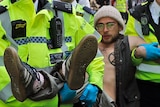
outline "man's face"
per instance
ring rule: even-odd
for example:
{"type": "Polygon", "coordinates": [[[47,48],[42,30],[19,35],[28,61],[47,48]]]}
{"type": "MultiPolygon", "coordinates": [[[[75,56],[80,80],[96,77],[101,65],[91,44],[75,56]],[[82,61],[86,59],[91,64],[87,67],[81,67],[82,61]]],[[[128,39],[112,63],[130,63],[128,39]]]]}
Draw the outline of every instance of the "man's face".
{"type": "Polygon", "coordinates": [[[66,2],[71,3],[75,0],[60,0],[64,2],[66,2]]]}
{"type": "Polygon", "coordinates": [[[108,17],[103,17],[105,18],[102,18],[98,20],[96,25],[96,29],[102,36],[102,41],[100,41],[106,44],[109,44],[114,42],[117,38],[119,33],[122,29],[122,28],[118,23],[117,21],[112,18],[108,17]]]}

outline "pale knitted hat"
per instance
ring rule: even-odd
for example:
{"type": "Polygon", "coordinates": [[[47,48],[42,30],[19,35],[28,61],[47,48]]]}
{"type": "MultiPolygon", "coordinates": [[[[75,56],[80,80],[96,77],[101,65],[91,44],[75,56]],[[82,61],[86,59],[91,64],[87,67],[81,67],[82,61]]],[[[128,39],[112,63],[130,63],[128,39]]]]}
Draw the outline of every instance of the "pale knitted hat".
{"type": "Polygon", "coordinates": [[[110,17],[116,20],[117,20],[117,21],[123,28],[124,30],[124,22],[122,17],[119,11],[114,7],[110,5],[105,5],[101,7],[96,13],[94,19],[94,27],[96,25],[98,20],[101,18],[106,17],[110,17]]]}

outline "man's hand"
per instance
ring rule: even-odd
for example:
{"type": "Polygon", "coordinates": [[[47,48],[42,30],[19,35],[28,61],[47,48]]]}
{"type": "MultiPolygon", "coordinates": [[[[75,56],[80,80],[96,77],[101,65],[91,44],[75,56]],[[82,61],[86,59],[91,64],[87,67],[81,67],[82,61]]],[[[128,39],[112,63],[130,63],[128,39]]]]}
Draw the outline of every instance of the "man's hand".
{"type": "Polygon", "coordinates": [[[80,99],[83,103],[84,101],[88,107],[92,107],[92,106],[96,101],[97,96],[98,92],[98,88],[95,86],[91,84],[88,84],[85,88],[81,96],[80,95],[80,99]]]}

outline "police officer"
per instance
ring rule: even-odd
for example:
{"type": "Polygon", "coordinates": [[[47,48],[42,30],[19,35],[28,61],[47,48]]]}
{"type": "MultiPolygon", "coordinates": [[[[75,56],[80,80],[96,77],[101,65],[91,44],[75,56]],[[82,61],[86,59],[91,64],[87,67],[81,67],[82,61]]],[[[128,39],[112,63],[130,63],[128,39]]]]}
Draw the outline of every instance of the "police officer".
{"type": "MultiPolygon", "coordinates": [[[[99,38],[96,31],[82,18],[77,16],[74,14],[72,14],[72,9],[70,5],[71,4],[65,3],[54,2],[52,8],[46,6],[43,10],[39,11],[36,16],[33,24],[31,28],[32,30],[29,35],[28,38],[28,48],[29,54],[28,58],[27,63],[34,67],[42,69],[45,68],[45,70],[53,66],[56,63],[53,61],[57,60],[62,59],[68,56],[75,47],[76,44],[87,34],[91,34],[95,33],[97,36],[97,38],[99,38]],[[52,34],[59,34],[55,36],[58,36],[64,39],[54,39],[52,34]],[[52,27],[55,23],[57,27],[56,31],[58,31],[57,33],[53,32],[55,27],[54,26],[52,27]],[[69,8],[64,8],[67,4],[69,8]],[[57,23],[53,22],[56,20],[57,23]],[[42,51],[43,52],[38,52],[38,51],[42,51]],[[41,31],[43,32],[38,32],[41,31]],[[46,63],[41,63],[44,62],[46,63]]],[[[94,66],[94,67],[91,65],[99,62],[102,63],[101,65],[103,65],[103,61],[102,62],[103,57],[98,57],[98,54],[97,57],[91,64],[87,69],[88,72],[90,76],[90,84],[87,84],[86,88],[85,88],[88,93],[87,87],[91,88],[94,94],[91,95],[95,96],[96,95],[98,91],[98,87],[101,88],[102,86],[101,82],[102,82],[101,78],[103,70],[103,66],[94,66]],[[97,76],[98,75],[101,77],[97,78],[97,76]],[[97,86],[92,85],[92,84],[96,84],[97,86]],[[90,72],[95,71],[92,73],[90,72]],[[96,92],[93,91],[95,90],[96,92]]],[[[54,97],[55,100],[53,101],[55,105],[58,103],[58,96],[54,97]]],[[[91,103],[89,102],[85,102],[89,104],[91,103]]],[[[89,99],[85,99],[83,100],[87,100],[89,99]]]]}
{"type": "Polygon", "coordinates": [[[90,4],[90,0],[76,0],[77,2],[78,3],[84,6],[86,6],[90,8],[91,7],[90,4]]]}
{"type": "MultiPolygon", "coordinates": [[[[160,0],[153,0],[155,1],[150,0],[141,4],[130,10],[130,13],[128,22],[126,26],[126,29],[125,34],[130,35],[134,35],[138,36],[142,38],[148,43],[153,43],[154,47],[155,45],[155,49],[158,47],[160,38],[159,39],[160,31],[159,19],[160,5],[160,0]]],[[[160,81],[159,64],[155,59],[159,58],[158,55],[159,55],[159,51],[154,51],[157,53],[155,54],[154,54],[149,51],[148,50],[149,53],[147,54],[153,58],[147,58],[146,60],[142,60],[142,63],[137,66],[137,70],[136,74],[137,82],[138,82],[141,95],[141,107],[159,107],[160,105],[160,103],[158,99],[160,98],[159,89],[160,91],[160,81]],[[154,61],[147,61],[151,59],[154,61]]]]}
{"type": "Polygon", "coordinates": [[[1,75],[0,73],[1,78],[0,81],[2,85],[1,84],[0,91],[0,103],[1,107],[14,107],[12,106],[20,107],[24,106],[33,107],[39,106],[40,107],[40,105],[44,105],[49,106],[49,103],[53,103],[48,101],[35,102],[31,100],[28,99],[24,102],[20,102],[15,99],[11,91],[10,83],[10,79],[6,70],[4,66],[3,59],[4,49],[11,45],[18,49],[19,50],[19,55],[23,61],[25,61],[27,56],[26,57],[27,51],[25,47],[25,42],[22,43],[21,40],[23,40],[28,33],[32,21],[35,14],[32,0],[19,0],[18,2],[13,0],[4,0],[0,2],[1,7],[0,22],[1,23],[0,30],[0,46],[1,50],[0,55],[0,67],[1,75]],[[5,17],[2,15],[7,15],[9,16],[9,20],[7,16],[5,16],[5,17]],[[14,41],[10,38],[12,38],[16,41],[14,41]],[[10,28],[12,28],[12,32],[11,30],[10,28]],[[17,31],[22,30],[19,32],[17,31]],[[10,24],[10,27],[7,27],[9,26],[10,24]],[[17,29],[16,27],[17,25],[17,29]]]}
{"type": "MultiPolygon", "coordinates": [[[[54,1],[53,4],[54,4],[53,7],[57,2],[57,6],[54,6],[58,9],[54,9],[54,11],[50,11],[52,10],[46,12],[46,10],[41,10],[37,15],[34,23],[33,26],[34,28],[34,25],[37,26],[37,24],[43,24],[38,26],[41,27],[37,29],[46,29],[46,31],[42,30],[44,31],[44,35],[41,31],[41,34],[38,30],[36,35],[31,34],[31,35],[30,39],[33,36],[37,37],[38,35],[42,35],[42,34],[48,38],[49,34],[48,37],[45,32],[49,31],[45,28],[48,26],[48,23],[46,27],[45,27],[43,23],[38,23],[41,22],[39,17],[45,16],[49,16],[48,15],[47,13],[51,14],[55,11],[55,18],[60,18],[62,22],[62,32],[65,37],[63,40],[65,41],[61,43],[68,43],[61,46],[66,46],[61,49],[70,49],[65,52],[65,50],[61,51],[64,52],[64,56],[68,56],[66,55],[73,49],[75,45],[74,41],[76,40],[77,42],[77,39],[74,40],[74,37],[81,37],[78,40],[87,34],[93,34],[97,35],[97,33],[94,28],[89,25],[84,19],[80,17],[75,15],[74,12],[74,8],[73,10],[70,8],[60,8],[60,7],[64,7],[63,4],[65,5],[69,5],[67,6],[70,7],[70,4],[62,2],[58,2],[54,1]],[[58,4],[60,4],[60,5],[58,8],[58,4]],[[63,12],[61,11],[58,10],[63,10],[63,12]],[[78,22],[77,23],[77,24],[74,23],[78,22]],[[74,27],[74,28],[72,27],[73,25],[74,27]],[[81,29],[78,28],[80,27],[81,29]],[[71,10],[73,11],[70,11],[71,10]],[[66,48],[67,47],[69,48],[66,48]]],[[[55,50],[53,54],[52,51],[56,49],[53,48],[49,49],[47,48],[49,47],[45,47],[46,51],[47,49],[48,51],[52,57],[48,58],[51,60],[47,60],[48,64],[53,63],[52,61],[54,60],[51,58],[58,55],[55,50]]],[[[101,83],[97,77],[93,81],[91,77],[90,80],[95,82],[92,83],[96,83],[100,87],[102,87],[101,84],[97,83],[99,82],[101,83]]],[[[34,66],[36,66],[32,64],[34,64],[34,60],[33,58],[29,58],[30,65],[34,66]]],[[[96,65],[94,69],[97,70],[93,73],[97,72],[101,74],[99,71],[103,71],[104,70],[99,70],[99,67],[97,66],[96,65]]],[[[35,51],[38,52],[34,49],[32,49],[33,48],[35,48],[31,45],[30,45],[31,47],[32,51],[35,51]]],[[[30,54],[30,56],[34,55],[34,57],[38,57],[37,56],[36,54],[30,54]]],[[[53,18],[51,17],[46,18],[49,20],[50,20],[53,18]]],[[[48,66],[49,65],[45,65],[43,64],[43,66],[48,66]]],[[[103,69],[101,66],[100,69],[103,69]]],[[[97,58],[98,60],[100,59],[98,58],[97,58]]],[[[41,66],[42,66],[42,65],[38,64],[41,66]]],[[[92,74],[93,76],[95,75],[93,74],[92,74]]],[[[47,20],[46,22],[48,22],[47,20]]],[[[58,30],[60,30],[59,28],[58,30]]],[[[33,53],[35,52],[31,52],[33,53]]],[[[43,53],[42,55],[44,55],[43,53]]],[[[101,63],[103,63],[102,61],[101,63]]]]}
{"type": "Polygon", "coordinates": [[[128,18],[128,13],[127,12],[128,8],[127,5],[127,1],[125,0],[116,0],[116,2],[115,6],[119,11],[121,14],[123,19],[127,22],[128,18]]]}

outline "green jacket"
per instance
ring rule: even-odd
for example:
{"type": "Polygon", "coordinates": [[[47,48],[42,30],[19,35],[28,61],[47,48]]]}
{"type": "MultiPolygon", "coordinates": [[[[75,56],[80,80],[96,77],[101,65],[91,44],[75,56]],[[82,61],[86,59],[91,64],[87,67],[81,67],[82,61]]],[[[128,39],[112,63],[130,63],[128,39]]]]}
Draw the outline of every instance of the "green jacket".
{"type": "Polygon", "coordinates": [[[77,4],[75,8],[76,8],[76,15],[83,17],[89,24],[92,24],[90,25],[94,27],[94,15],[96,11],[93,10],[85,6],[83,6],[78,3],[77,4]]]}

